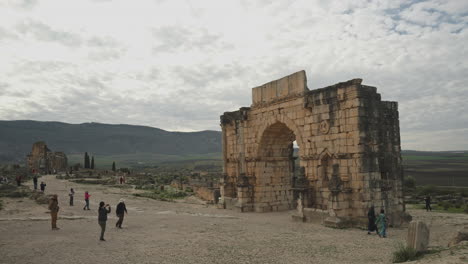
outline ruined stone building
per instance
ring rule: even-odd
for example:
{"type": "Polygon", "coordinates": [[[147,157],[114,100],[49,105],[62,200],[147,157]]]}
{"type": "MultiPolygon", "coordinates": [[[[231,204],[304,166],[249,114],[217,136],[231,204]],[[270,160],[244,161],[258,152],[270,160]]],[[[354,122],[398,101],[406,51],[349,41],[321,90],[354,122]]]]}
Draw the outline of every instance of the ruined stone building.
{"type": "Polygon", "coordinates": [[[50,173],[54,171],[67,171],[67,158],[64,152],[52,152],[43,141],[33,143],[32,152],[27,155],[27,166],[30,172],[34,171],[44,173],[50,173]]]}
{"type": "Polygon", "coordinates": [[[221,199],[224,208],[230,208],[245,212],[251,211],[262,212],[294,209],[299,206],[299,212],[304,221],[313,214],[323,214],[330,223],[350,223],[354,225],[361,225],[367,221],[367,210],[373,204],[377,210],[384,207],[390,219],[390,224],[397,225],[401,223],[404,210],[402,195],[402,170],[400,148],[400,136],[397,103],[382,101],[375,87],[361,85],[361,79],[355,79],[316,90],[308,90],[306,83],[306,73],[301,71],[252,89],[252,105],[233,112],[225,112],[221,117],[223,144],[224,173],[220,183],[221,199]],[[293,144],[294,140],[299,148],[299,168],[295,163],[293,153],[293,144]]]}

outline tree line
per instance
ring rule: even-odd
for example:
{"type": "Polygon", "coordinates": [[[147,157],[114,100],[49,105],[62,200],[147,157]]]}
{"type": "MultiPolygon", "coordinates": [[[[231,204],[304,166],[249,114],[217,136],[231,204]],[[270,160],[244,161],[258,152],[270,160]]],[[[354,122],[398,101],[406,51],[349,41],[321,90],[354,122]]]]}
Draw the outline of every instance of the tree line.
{"type": "MultiPolygon", "coordinates": [[[[84,157],[84,168],[87,169],[95,169],[95,165],[94,156],[91,156],[91,160],[90,161],[90,157],[87,152],[85,152],[84,157]]],[[[116,169],[115,160],[112,164],[112,171],[116,172],[116,169]]]]}

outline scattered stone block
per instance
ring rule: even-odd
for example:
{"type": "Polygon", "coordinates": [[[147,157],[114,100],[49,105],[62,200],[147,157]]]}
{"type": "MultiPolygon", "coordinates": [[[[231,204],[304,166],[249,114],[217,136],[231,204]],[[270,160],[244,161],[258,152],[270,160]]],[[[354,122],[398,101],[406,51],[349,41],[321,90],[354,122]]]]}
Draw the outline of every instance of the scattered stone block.
{"type": "Polygon", "coordinates": [[[412,221],[409,225],[407,239],[407,246],[412,248],[419,252],[427,250],[427,248],[429,244],[429,239],[430,233],[429,229],[425,223],[421,221],[412,221]]]}

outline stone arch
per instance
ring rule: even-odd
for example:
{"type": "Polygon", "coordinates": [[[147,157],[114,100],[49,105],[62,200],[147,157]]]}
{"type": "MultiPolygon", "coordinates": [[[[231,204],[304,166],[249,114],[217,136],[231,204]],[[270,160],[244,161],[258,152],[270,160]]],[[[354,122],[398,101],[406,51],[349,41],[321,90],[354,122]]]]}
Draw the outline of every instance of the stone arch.
{"type": "MultiPolygon", "coordinates": [[[[284,210],[291,209],[294,205],[292,186],[295,168],[295,159],[293,155],[293,141],[298,139],[295,133],[291,126],[279,121],[267,124],[268,126],[260,130],[261,135],[258,141],[256,153],[257,157],[255,173],[255,186],[253,190],[255,201],[255,206],[254,210],[259,212],[284,210]]],[[[293,127],[297,130],[297,127],[293,127]]]]}
{"type": "Polygon", "coordinates": [[[266,130],[273,125],[280,123],[284,124],[287,128],[293,132],[296,138],[296,141],[298,145],[299,149],[299,156],[301,156],[303,151],[303,141],[302,132],[291,119],[283,115],[280,116],[273,119],[269,119],[269,121],[263,124],[257,132],[256,139],[257,144],[257,148],[255,152],[256,156],[259,157],[261,146],[261,141],[264,135],[266,130]]]}

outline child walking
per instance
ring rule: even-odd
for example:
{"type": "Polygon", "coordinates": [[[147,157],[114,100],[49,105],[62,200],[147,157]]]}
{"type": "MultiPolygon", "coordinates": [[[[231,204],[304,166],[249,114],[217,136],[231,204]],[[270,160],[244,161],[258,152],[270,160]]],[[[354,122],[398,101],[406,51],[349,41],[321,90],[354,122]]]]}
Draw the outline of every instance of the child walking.
{"type": "Polygon", "coordinates": [[[84,210],[90,210],[89,205],[89,199],[91,195],[87,192],[89,191],[86,191],[85,194],[85,203],[86,203],[83,209],[84,210]]]}

